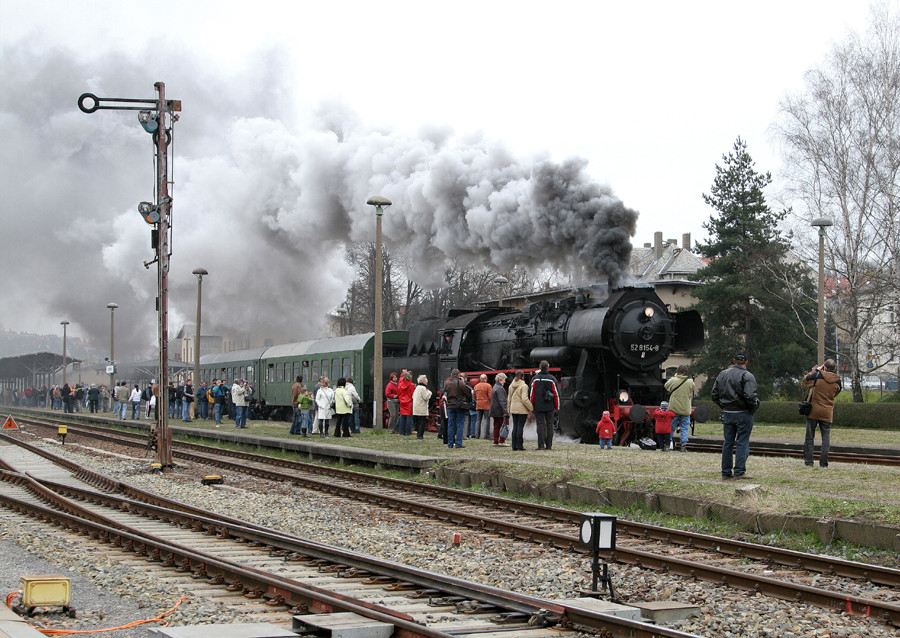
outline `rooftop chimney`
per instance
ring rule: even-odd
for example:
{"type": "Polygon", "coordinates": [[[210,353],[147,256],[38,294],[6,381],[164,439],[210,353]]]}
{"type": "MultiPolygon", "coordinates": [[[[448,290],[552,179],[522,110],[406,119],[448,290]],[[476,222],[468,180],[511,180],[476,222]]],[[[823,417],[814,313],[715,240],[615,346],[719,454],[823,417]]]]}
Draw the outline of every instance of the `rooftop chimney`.
{"type": "Polygon", "coordinates": [[[654,233],[654,258],[657,259],[661,258],[663,253],[663,245],[662,243],[663,233],[659,231],[654,233]]]}
{"type": "Polygon", "coordinates": [[[684,233],[682,236],[682,249],[690,251],[691,249],[691,233],[684,233]]]}

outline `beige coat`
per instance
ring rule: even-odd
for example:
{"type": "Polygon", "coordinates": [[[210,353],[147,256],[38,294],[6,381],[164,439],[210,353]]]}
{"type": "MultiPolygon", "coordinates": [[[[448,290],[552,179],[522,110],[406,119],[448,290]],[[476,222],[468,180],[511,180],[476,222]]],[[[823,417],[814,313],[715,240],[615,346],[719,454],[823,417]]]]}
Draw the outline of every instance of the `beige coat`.
{"type": "Polygon", "coordinates": [[[508,391],[507,411],[511,414],[530,414],[533,410],[533,406],[528,397],[528,386],[523,379],[514,379],[511,384],[508,391]]]}
{"type": "Polygon", "coordinates": [[[812,395],[810,399],[813,408],[807,418],[828,423],[833,423],[833,415],[834,399],[841,389],[840,378],[837,373],[825,370],[821,370],[821,377],[816,382],[817,372],[808,373],[802,382],[805,387],[812,388],[812,395]]]}
{"type": "Polygon", "coordinates": [[[412,412],[413,416],[429,416],[429,401],[433,393],[424,385],[417,385],[412,396],[413,401],[412,412]]]}

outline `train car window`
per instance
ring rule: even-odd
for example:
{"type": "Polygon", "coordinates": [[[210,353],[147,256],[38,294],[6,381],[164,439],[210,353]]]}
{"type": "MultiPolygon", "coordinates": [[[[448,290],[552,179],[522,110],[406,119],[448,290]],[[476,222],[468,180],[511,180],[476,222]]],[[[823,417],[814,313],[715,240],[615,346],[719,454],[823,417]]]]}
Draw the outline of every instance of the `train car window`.
{"type": "Polygon", "coordinates": [[[290,380],[293,381],[297,376],[301,375],[300,368],[300,362],[295,360],[292,364],[292,372],[290,380]]]}
{"type": "Polygon", "coordinates": [[[352,360],[348,357],[343,358],[342,372],[341,376],[345,378],[352,376],[351,361],[352,360]]]}
{"type": "Polygon", "coordinates": [[[340,359],[336,358],[332,358],[332,370],[331,374],[332,386],[340,376],[340,359]]]}
{"type": "Polygon", "coordinates": [[[283,377],[284,365],[283,363],[277,363],[275,370],[275,383],[279,383],[283,381],[283,377]]]}
{"type": "Polygon", "coordinates": [[[320,375],[319,361],[313,361],[311,366],[309,378],[308,380],[310,385],[307,387],[313,387],[315,383],[320,375]]]}
{"type": "Polygon", "coordinates": [[[266,377],[266,381],[269,382],[273,382],[274,378],[274,364],[268,364],[267,368],[266,377]]]}

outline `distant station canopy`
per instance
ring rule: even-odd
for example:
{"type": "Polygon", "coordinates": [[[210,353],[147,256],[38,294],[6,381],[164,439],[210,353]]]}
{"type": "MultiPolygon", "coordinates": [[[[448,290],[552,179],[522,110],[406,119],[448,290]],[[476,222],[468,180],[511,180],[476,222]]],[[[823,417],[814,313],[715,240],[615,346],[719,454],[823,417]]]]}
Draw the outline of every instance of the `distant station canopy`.
{"type": "Polygon", "coordinates": [[[38,352],[32,354],[18,355],[0,358],[0,380],[5,385],[18,381],[16,385],[29,386],[36,383],[39,377],[47,377],[61,370],[66,365],[80,362],[82,360],[67,356],[64,360],[62,355],[50,352],[38,352]]]}

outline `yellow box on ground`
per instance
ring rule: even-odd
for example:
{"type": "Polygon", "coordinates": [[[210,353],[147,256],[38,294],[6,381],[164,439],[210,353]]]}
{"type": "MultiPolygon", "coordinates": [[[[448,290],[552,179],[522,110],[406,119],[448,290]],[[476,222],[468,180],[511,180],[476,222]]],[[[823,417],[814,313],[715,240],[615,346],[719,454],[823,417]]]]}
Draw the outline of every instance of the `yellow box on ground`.
{"type": "Polygon", "coordinates": [[[48,606],[68,606],[70,595],[70,579],[64,576],[46,575],[27,575],[20,577],[19,587],[22,591],[22,603],[25,607],[48,606]]]}

